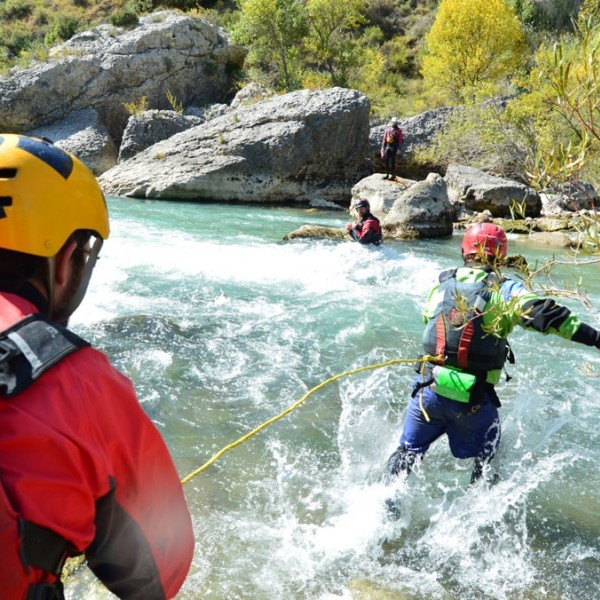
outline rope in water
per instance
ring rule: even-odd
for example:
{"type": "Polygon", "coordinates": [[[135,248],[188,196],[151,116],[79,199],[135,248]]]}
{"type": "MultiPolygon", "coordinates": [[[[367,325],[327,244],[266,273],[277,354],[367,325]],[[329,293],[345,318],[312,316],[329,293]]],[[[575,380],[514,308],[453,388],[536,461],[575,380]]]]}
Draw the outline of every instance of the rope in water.
{"type": "MultiPolygon", "coordinates": [[[[394,359],[381,363],[360,367],[337,374],[327,379],[311,389],[293,404],[275,416],[264,422],[237,440],[225,446],[199,467],[181,479],[182,484],[187,483],[205,470],[227,452],[240,445],[270,425],[276,422],[302,405],[310,396],[332,383],[344,377],[365,371],[388,367],[396,364],[407,363],[424,363],[441,358],[425,355],[419,358],[403,359],[394,359]]],[[[63,572],[63,581],[74,574],[83,564],[85,560],[83,556],[77,556],[69,559],[65,565],[63,572]]]]}
{"type": "Polygon", "coordinates": [[[246,434],[234,442],[224,447],[198,468],[191,472],[181,479],[181,483],[185,484],[205,470],[221,457],[225,453],[243,443],[264,429],[282,418],[297,408],[316,392],[322,389],[331,383],[336,381],[344,377],[364,371],[387,367],[392,365],[404,363],[424,363],[439,358],[425,355],[417,359],[393,359],[383,363],[373,364],[342,372],[327,379],[311,389],[292,405],[277,415],[269,419],[246,434]]]}

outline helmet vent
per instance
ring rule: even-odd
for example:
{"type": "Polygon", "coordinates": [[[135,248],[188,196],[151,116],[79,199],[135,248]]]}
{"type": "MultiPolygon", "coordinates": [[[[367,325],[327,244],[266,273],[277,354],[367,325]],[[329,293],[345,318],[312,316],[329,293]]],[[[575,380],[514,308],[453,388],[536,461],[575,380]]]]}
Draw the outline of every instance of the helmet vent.
{"type": "Polygon", "coordinates": [[[12,206],[12,197],[8,196],[0,196],[0,219],[5,218],[6,216],[6,212],[4,211],[4,207],[11,206],[12,206]]]}
{"type": "Polygon", "coordinates": [[[15,168],[0,168],[0,179],[11,179],[15,177],[17,173],[17,169],[15,168]]]}

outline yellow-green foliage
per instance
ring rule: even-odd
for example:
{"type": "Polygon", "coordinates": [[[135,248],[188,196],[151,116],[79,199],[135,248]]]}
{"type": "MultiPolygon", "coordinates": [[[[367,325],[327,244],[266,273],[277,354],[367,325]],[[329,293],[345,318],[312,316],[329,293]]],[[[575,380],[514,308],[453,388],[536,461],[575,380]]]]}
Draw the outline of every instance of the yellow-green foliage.
{"type": "Polygon", "coordinates": [[[127,1],[137,6],[141,0],[0,0],[0,70],[5,70],[17,63],[26,66],[31,59],[44,59],[46,55],[44,49],[65,41],[80,30],[90,28],[108,18],[113,12],[121,9],[127,1]]]}
{"type": "Polygon", "coordinates": [[[128,114],[135,116],[147,110],[148,110],[148,99],[146,96],[142,96],[138,101],[124,102],[123,105],[128,114]]]}
{"type": "Polygon", "coordinates": [[[184,110],[183,104],[177,98],[170,90],[166,90],[166,98],[169,104],[174,111],[181,114],[184,110]]]}
{"type": "Polygon", "coordinates": [[[307,16],[304,4],[295,0],[238,0],[241,14],[232,31],[234,41],[247,45],[250,50],[247,61],[249,67],[264,66],[269,69],[274,64],[277,70],[274,85],[280,89],[289,90],[299,87],[301,67],[299,56],[300,46],[307,32],[307,16]]]}
{"type": "Polygon", "coordinates": [[[586,172],[597,178],[600,155],[600,23],[595,25],[590,21],[583,21],[574,36],[551,45],[542,46],[536,56],[536,65],[531,74],[530,80],[531,92],[527,97],[527,101],[546,109],[535,116],[538,146],[530,158],[529,170],[532,182],[541,187],[573,177],[577,177],[586,172]]]}
{"type": "Polygon", "coordinates": [[[584,0],[583,4],[580,9],[578,17],[580,24],[587,20],[591,21],[592,24],[600,24],[600,2],[597,0],[584,0]]]}
{"type": "Polygon", "coordinates": [[[430,146],[418,152],[418,159],[422,164],[445,165],[451,163],[466,164],[499,175],[526,182],[526,174],[524,168],[524,160],[528,153],[528,141],[516,123],[512,121],[510,111],[504,109],[500,103],[488,103],[479,105],[471,105],[458,108],[448,120],[445,127],[436,134],[434,141],[430,146]]]}
{"type": "Polygon", "coordinates": [[[308,0],[306,4],[309,23],[309,30],[305,45],[309,55],[319,68],[323,69],[330,75],[332,85],[348,86],[349,71],[360,62],[359,50],[352,32],[365,22],[364,18],[365,4],[364,0],[346,0],[342,3],[338,0],[308,0]]]}
{"type": "Polygon", "coordinates": [[[428,85],[446,90],[451,98],[458,100],[468,99],[475,95],[493,95],[501,81],[515,71],[522,63],[526,46],[525,39],[520,22],[513,10],[504,0],[441,0],[435,22],[426,37],[427,51],[423,58],[422,73],[428,85]]]}

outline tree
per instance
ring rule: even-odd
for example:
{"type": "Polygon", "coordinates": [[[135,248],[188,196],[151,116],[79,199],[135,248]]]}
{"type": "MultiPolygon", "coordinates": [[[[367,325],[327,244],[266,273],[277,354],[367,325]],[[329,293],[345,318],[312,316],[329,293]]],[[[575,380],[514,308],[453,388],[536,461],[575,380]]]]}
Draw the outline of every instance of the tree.
{"type": "Polygon", "coordinates": [[[348,86],[349,69],[357,64],[358,47],[351,32],[359,27],[364,22],[365,0],[346,0],[342,3],[338,0],[308,0],[306,4],[309,19],[310,29],[307,45],[307,49],[319,68],[325,69],[329,75],[332,85],[348,86]]]}
{"type": "Polygon", "coordinates": [[[250,64],[274,63],[279,71],[275,82],[276,86],[287,91],[298,88],[300,80],[299,48],[308,30],[307,12],[302,0],[238,0],[241,16],[232,33],[232,37],[235,41],[249,46],[250,50],[248,60],[250,64]]]}
{"type": "Polygon", "coordinates": [[[542,100],[548,113],[555,116],[564,125],[562,135],[557,135],[558,128],[554,124],[545,144],[539,144],[538,151],[531,161],[531,180],[541,187],[578,177],[581,171],[597,165],[600,154],[600,23],[594,24],[592,19],[580,21],[576,34],[572,39],[559,41],[552,46],[542,46],[536,57],[536,67],[532,73],[532,94],[537,94],[542,100]]]}
{"type": "Polygon", "coordinates": [[[514,11],[504,0],[441,0],[435,21],[426,38],[427,49],[422,63],[422,73],[428,87],[443,87],[453,99],[463,101],[469,99],[476,90],[490,96],[498,92],[498,84],[522,65],[526,43],[521,24],[514,11]]]}

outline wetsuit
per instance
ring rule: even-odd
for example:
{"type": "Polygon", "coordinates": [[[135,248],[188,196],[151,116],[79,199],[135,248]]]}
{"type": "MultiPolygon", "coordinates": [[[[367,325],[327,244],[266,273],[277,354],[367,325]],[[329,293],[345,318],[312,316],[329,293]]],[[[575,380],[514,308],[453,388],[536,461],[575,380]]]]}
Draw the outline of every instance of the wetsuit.
{"type": "MultiPolygon", "coordinates": [[[[139,404],[131,382],[111,365],[106,356],[88,345],[84,344],[51,367],[22,391],[11,397],[0,394],[0,544],[3,550],[0,562],[0,597],[9,599],[54,598],[55,568],[66,554],[85,553],[90,568],[109,590],[122,599],[159,600],[173,597],[181,587],[191,563],[194,544],[191,520],[177,472],[162,438],[139,404]],[[39,596],[28,595],[34,585],[39,596]]],[[[29,315],[45,311],[45,302],[33,287],[24,287],[14,293],[0,292],[0,332],[10,328],[29,315]]]]}
{"type": "Polygon", "coordinates": [[[352,238],[362,244],[367,244],[380,245],[383,238],[379,219],[370,213],[367,213],[365,216],[355,223],[349,232],[352,238]]]}
{"type": "MultiPolygon", "coordinates": [[[[391,457],[387,470],[409,470],[415,455],[423,455],[434,441],[446,433],[452,454],[458,458],[478,458],[489,460],[494,456],[500,439],[500,424],[498,416],[499,401],[493,386],[500,381],[501,369],[492,369],[483,374],[478,387],[478,396],[475,403],[466,404],[436,392],[436,383],[420,388],[426,378],[418,377],[414,385],[413,392],[400,440],[399,450],[391,457]]],[[[582,322],[566,308],[555,303],[552,299],[539,297],[528,291],[522,283],[508,278],[504,278],[490,287],[488,303],[483,308],[483,321],[484,327],[494,324],[493,330],[500,342],[504,341],[516,325],[546,334],[554,334],[569,340],[600,348],[600,332],[582,322]]],[[[463,267],[456,270],[454,275],[458,281],[467,282],[481,281],[489,276],[489,272],[482,268],[463,267]]],[[[442,298],[441,286],[438,284],[430,291],[423,316],[426,323],[432,318],[442,298]]],[[[452,371],[469,374],[469,368],[446,367],[452,371]]]]}

